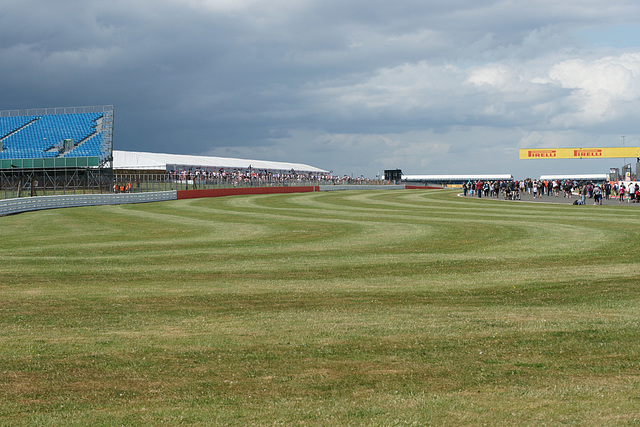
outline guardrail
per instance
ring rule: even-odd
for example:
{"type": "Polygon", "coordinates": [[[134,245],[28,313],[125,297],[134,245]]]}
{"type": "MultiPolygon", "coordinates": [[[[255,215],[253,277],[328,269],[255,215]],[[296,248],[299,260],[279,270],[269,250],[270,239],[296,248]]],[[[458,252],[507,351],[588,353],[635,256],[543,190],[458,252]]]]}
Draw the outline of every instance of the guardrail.
{"type": "Polygon", "coordinates": [[[101,194],[83,195],[69,195],[47,196],[0,200],[0,216],[38,210],[73,207],[124,204],[153,202],[173,200],[177,200],[177,191],[167,191],[148,193],[101,194]]]}
{"type": "Polygon", "coordinates": [[[400,185],[390,184],[383,185],[369,184],[362,185],[362,184],[338,184],[334,185],[319,185],[319,191],[330,191],[353,190],[378,190],[376,189],[384,190],[405,189],[405,184],[400,185]]]}

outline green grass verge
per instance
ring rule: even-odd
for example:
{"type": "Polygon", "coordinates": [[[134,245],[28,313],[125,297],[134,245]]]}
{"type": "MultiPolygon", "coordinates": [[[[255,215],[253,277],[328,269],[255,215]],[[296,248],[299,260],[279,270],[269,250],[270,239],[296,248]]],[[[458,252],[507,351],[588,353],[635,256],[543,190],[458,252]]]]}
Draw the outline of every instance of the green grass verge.
{"type": "Polygon", "coordinates": [[[28,213],[0,218],[0,425],[251,425],[497,425],[620,425],[640,423],[640,211],[632,207],[544,205],[457,198],[452,191],[394,190],[243,196],[134,205],[76,208],[28,213]]]}

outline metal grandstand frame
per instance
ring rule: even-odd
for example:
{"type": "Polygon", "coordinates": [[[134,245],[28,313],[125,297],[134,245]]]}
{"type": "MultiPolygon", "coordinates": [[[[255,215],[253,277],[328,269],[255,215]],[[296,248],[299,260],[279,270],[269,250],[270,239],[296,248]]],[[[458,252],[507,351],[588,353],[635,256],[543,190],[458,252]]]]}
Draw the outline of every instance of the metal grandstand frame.
{"type": "Polygon", "coordinates": [[[25,109],[21,110],[6,110],[0,111],[0,117],[17,117],[21,116],[96,113],[103,113],[101,124],[102,140],[108,151],[102,157],[68,157],[20,159],[0,159],[0,198],[10,198],[28,196],[71,194],[103,193],[112,191],[113,173],[113,137],[114,109],[111,104],[101,106],[65,107],[25,109]]]}

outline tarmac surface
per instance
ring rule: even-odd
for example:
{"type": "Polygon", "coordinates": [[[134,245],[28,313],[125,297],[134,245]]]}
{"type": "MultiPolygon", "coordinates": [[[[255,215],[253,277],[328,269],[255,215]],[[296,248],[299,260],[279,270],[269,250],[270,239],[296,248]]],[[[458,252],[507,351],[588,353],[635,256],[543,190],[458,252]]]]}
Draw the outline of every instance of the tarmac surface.
{"type": "MultiPolygon", "coordinates": [[[[534,198],[533,194],[525,193],[521,195],[521,202],[547,203],[566,204],[573,204],[576,200],[581,201],[581,195],[574,194],[569,198],[564,197],[562,193],[557,197],[553,195],[548,196],[544,195],[534,198]]],[[[617,198],[612,195],[609,200],[603,198],[602,205],[607,205],[612,206],[617,205],[636,206],[640,207],[640,203],[630,203],[625,200],[624,202],[619,202],[617,198]]],[[[585,204],[588,205],[594,205],[594,199],[587,196],[585,204]]],[[[494,198],[489,197],[486,199],[501,200],[505,200],[503,194],[499,198],[493,197],[494,198]]],[[[478,197],[474,194],[473,196],[469,195],[465,196],[468,198],[474,197],[478,197]]],[[[462,193],[460,193],[460,197],[464,197],[462,193]]]]}

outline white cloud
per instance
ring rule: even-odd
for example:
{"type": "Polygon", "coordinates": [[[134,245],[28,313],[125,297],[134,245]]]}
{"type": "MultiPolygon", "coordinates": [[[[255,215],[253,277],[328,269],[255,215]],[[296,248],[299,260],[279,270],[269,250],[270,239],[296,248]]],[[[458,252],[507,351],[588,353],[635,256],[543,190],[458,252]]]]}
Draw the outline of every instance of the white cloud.
{"type": "Polygon", "coordinates": [[[476,67],[470,70],[467,82],[473,84],[480,86],[486,85],[502,89],[513,85],[514,80],[517,80],[512,69],[503,64],[489,64],[484,66],[476,67]]]}
{"type": "Polygon", "coordinates": [[[209,9],[215,11],[237,11],[249,8],[259,2],[259,0],[172,0],[179,5],[184,5],[197,8],[209,9]]]}
{"type": "Polygon", "coordinates": [[[549,73],[549,79],[564,88],[572,90],[568,100],[574,110],[562,118],[570,124],[576,125],[614,120],[620,116],[628,114],[630,106],[637,113],[639,108],[640,86],[637,79],[640,75],[640,53],[629,53],[618,56],[609,56],[593,59],[573,59],[564,61],[554,66],[549,73]]]}

